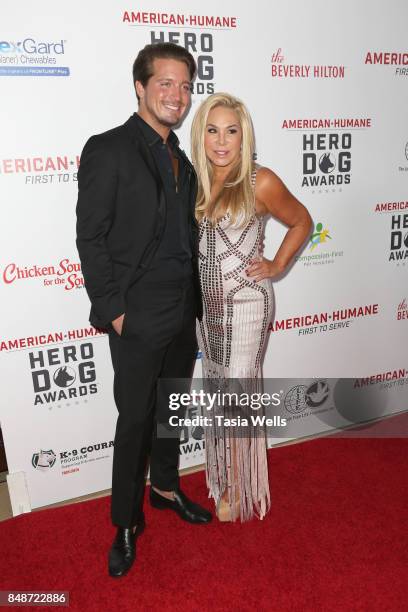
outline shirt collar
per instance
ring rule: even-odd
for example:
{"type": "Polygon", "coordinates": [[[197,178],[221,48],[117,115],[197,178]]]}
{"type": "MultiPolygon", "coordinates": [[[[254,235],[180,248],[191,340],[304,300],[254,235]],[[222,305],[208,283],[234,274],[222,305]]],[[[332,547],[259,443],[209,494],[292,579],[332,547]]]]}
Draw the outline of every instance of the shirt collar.
{"type": "MultiPolygon", "coordinates": [[[[138,121],[140,129],[142,130],[143,134],[146,139],[148,145],[152,146],[158,143],[162,144],[163,140],[162,136],[147,123],[138,113],[134,113],[134,118],[138,121]]],[[[173,149],[178,146],[179,140],[176,134],[171,130],[170,130],[167,141],[173,149]]]]}

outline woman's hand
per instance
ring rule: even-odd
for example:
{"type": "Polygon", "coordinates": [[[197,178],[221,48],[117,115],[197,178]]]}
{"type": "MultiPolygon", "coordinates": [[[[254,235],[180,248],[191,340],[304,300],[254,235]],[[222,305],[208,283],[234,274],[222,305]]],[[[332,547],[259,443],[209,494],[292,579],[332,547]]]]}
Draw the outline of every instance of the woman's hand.
{"type": "Polygon", "coordinates": [[[283,272],[286,267],[279,263],[274,260],[269,260],[263,257],[252,261],[246,271],[247,276],[251,278],[257,282],[266,278],[272,278],[277,276],[283,272]]]}

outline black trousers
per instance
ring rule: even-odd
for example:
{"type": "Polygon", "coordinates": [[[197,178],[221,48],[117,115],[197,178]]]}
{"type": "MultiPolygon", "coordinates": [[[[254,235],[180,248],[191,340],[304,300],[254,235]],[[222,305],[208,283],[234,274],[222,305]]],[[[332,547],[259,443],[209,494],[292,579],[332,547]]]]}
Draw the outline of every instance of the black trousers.
{"type": "MultiPolygon", "coordinates": [[[[197,348],[195,327],[196,311],[196,297],[192,282],[164,282],[152,283],[143,279],[128,291],[126,312],[121,337],[112,330],[109,335],[111,353],[114,372],[114,393],[116,405],[119,412],[114,443],[111,510],[112,522],[119,527],[133,527],[139,519],[143,503],[147,458],[150,451],[150,477],[152,485],[162,490],[171,491],[178,488],[179,438],[157,435],[156,421],[165,422],[171,414],[168,403],[169,379],[185,379],[191,379],[197,348]],[[161,379],[166,379],[166,386],[158,384],[161,379]]],[[[181,383],[175,380],[176,387],[181,383]]]]}

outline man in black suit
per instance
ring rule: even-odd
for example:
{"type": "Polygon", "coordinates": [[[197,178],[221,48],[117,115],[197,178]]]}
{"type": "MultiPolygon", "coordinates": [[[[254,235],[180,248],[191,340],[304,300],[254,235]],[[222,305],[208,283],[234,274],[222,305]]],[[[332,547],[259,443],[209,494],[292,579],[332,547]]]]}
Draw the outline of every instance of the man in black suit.
{"type": "Polygon", "coordinates": [[[89,139],[82,153],[78,176],[77,241],[87,291],[92,304],[90,320],[93,325],[107,328],[114,371],[114,396],[119,413],[114,444],[111,517],[118,530],[109,555],[109,574],[116,577],[124,575],[134,562],[136,538],[144,529],[143,501],[147,455],[150,450],[150,502],[155,508],[173,510],[184,520],[194,523],[208,523],[212,514],[187,498],[180,489],[178,474],[179,440],[176,436],[164,437],[157,433],[156,421],[165,423],[169,413],[167,386],[157,384],[160,379],[189,379],[192,374],[196,351],[195,318],[202,315],[198,273],[198,234],[194,214],[196,191],[196,175],[190,162],[178,145],[178,140],[171,128],[179,124],[190,104],[190,87],[196,68],[194,59],[183,47],[169,43],[145,46],[133,64],[133,79],[139,104],[139,110],[123,125],[89,139]]]}

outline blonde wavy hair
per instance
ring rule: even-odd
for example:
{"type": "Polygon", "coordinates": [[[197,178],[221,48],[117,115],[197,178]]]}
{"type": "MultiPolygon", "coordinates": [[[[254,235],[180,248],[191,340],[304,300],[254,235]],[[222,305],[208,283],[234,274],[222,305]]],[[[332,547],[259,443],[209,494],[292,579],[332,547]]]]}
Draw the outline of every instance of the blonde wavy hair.
{"type": "Polygon", "coordinates": [[[231,223],[237,226],[243,226],[247,224],[254,212],[255,204],[255,197],[252,182],[252,174],[254,166],[255,137],[251,118],[247,109],[242,101],[229,94],[220,92],[209,96],[199,107],[193,120],[191,131],[192,160],[198,177],[198,190],[196,206],[196,218],[200,222],[205,215],[213,225],[217,220],[216,210],[218,203],[222,200],[226,209],[230,213],[231,223]],[[237,115],[242,132],[241,154],[238,162],[232,169],[220,193],[216,196],[215,201],[211,201],[211,189],[213,174],[212,165],[206,155],[204,141],[209,112],[216,107],[223,107],[233,110],[237,115]]]}

